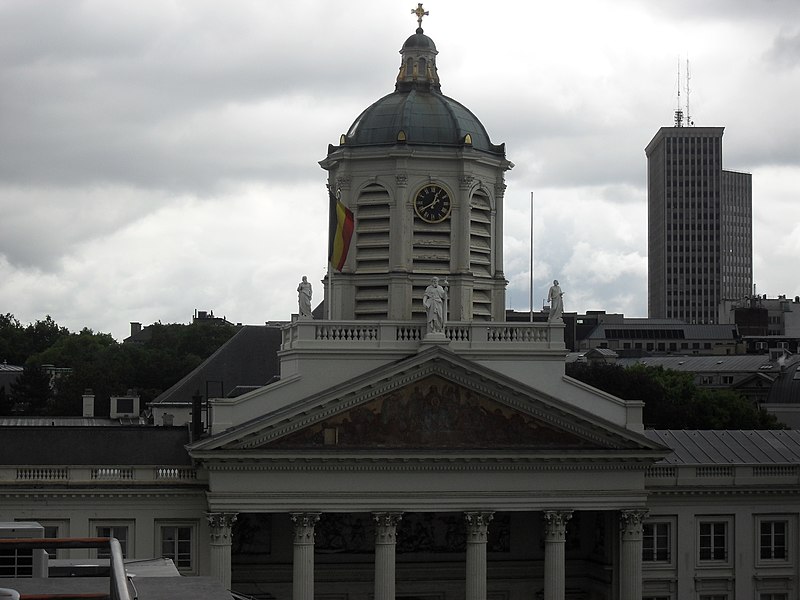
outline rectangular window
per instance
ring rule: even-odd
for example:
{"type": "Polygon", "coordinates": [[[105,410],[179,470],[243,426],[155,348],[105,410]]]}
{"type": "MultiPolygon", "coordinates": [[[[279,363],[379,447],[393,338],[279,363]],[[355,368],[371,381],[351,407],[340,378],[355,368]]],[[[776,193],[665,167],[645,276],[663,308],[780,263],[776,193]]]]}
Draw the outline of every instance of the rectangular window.
{"type": "Polygon", "coordinates": [[[172,560],[178,570],[183,573],[193,573],[195,569],[194,560],[195,553],[194,544],[195,536],[194,529],[194,525],[190,524],[159,524],[160,556],[163,558],[167,558],[172,560]]]}
{"type": "Polygon", "coordinates": [[[788,600],[788,593],[760,593],[759,596],[759,600],[788,600]]]}
{"type": "Polygon", "coordinates": [[[781,520],[779,521],[761,521],[760,526],[760,558],[763,560],[778,560],[783,561],[787,560],[787,521],[781,520]]]}
{"type": "Polygon", "coordinates": [[[653,522],[643,524],[643,555],[642,560],[646,562],[670,562],[671,539],[670,522],[653,522]]]}
{"type": "MultiPolygon", "coordinates": [[[[97,537],[111,537],[115,538],[119,541],[124,559],[133,556],[133,522],[126,521],[124,522],[109,522],[95,523],[95,532],[97,537]]],[[[97,558],[110,558],[110,548],[102,548],[97,550],[97,558]]]]}
{"type": "Polygon", "coordinates": [[[701,522],[699,525],[699,561],[727,561],[728,557],[728,521],[716,521],[714,522],[701,522]]]}

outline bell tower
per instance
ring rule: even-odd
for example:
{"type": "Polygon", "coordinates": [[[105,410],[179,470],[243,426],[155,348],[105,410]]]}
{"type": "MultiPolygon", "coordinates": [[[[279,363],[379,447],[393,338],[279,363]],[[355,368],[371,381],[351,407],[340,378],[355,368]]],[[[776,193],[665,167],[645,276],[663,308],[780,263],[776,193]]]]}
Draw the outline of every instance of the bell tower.
{"type": "Polygon", "coordinates": [[[425,13],[420,5],[413,13],[418,16],[419,28],[404,42],[394,91],[373,103],[358,116],[337,146],[331,145],[321,165],[328,173],[328,185],[354,214],[355,227],[344,269],[326,282],[326,304],[331,303],[333,320],[424,320],[423,291],[434,275],[449,284],[448,321],[505,320],[505,285],[502,256],[504,173],[514,166],[505,157],[505,146],[492,144],[483,124],[465,106],[442,94],[436,62],[438,52],[432,39],[425,35],[420,24],[425,13]]]}

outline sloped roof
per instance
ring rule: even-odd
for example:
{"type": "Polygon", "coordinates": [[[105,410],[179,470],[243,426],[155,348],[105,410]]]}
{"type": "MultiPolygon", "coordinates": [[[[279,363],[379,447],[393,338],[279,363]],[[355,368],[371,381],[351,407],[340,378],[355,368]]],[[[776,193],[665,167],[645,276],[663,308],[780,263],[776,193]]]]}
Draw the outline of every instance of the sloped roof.
{"type": "Polygon", "coordinates": [[[623,366],[643,365],[656,367],[660,366],[666,369],[689,372],[746,372],[775,373],[779,372],[779,367],[765,355],[719,355],[715,356],[652,356],[637,358],[621,358],[616,362],[623,366]]]}
{"type": "Polygon", "coordinates": [[[786,362],[785,369],[779,371],[779,375],[772,385],[767,400],[767,404],[800,404],[800,357],[794,357],[786,362]]]}
{"type": "Polygon", "coordinates": [[[680,334],[680,338],[668,338],[673,339],[700,340],[705,339],[711,340],[728,339],[737,339],[737,326],[726,324],[687,324],[678,320],[624,318],[620,320],[599,323],[586,337],[586,339],[604,339],[613,338],[626,339],[634,336],[634,332],[652,332],[653,340],[665,338],[664,332],[672,332],[676,334],[680,334]]]}
{"type": "Polygon", "coordinates": [[[651,440],[672,449],[672,453],[659,462],[677,465],[701,465],[796,464],[800,463],[800,431],[796,430],[646,430],[645,435],[651,440]]]}
{"type": "Polygon", "coordinates": [[[280,373],[280,364],[277,354],[281,344],[281,328],[277,324],[263,326],[244,326],[214,353],[190,373],[155,399],[152,404],[156,405],[166,403],[191,403],[191,397],[198,392],[205,397],[207,389],[210,397],[226,397],[238,387],[245,386],[264,386],[280,373]]]}
{"type": "Polygon", "coordinates": [[[190,441],[188,429],[184,427],[68,427],[51,426],[47,427],[12,427],[0,428],[0,465],[190,465],[191,461],[184,447],[190,441]]]}

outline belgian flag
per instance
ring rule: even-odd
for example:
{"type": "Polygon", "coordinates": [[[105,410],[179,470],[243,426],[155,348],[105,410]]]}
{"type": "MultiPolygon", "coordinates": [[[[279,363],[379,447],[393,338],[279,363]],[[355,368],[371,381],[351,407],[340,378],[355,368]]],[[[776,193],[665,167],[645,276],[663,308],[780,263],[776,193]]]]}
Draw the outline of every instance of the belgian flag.
{"type": "Polygon", "coordinates": [[[346,260],[354,228],[354,214],[331,192],[329,192],[330,207],[329,220],[329,261],[332,267],[338,271],[341,272],[346,260]]]}

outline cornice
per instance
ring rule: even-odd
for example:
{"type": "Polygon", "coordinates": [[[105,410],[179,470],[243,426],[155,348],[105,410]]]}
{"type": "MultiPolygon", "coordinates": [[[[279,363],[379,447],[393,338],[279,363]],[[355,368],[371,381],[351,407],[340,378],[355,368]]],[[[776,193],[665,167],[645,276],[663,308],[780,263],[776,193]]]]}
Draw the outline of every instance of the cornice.
{"type": "Polygon", "coordinates": [[[484,455],[469,457],[405,457],[391,458],[371,456],[367,457],[300,457],[296,455],[292,458],[267,456],[247,459],[226,458],[209,462],[205,465],[209,472],[409,472],[512,472],[605,471],[644,472],[649,462],[642,461],[639,457],[566,457],[562,456],[542,457],[488,457],[484,455]]]}
{"type": "Polygon", "coordinates": [[[49,500],[58,499],[66,500],[109,499],[117,500],[126,499],[170,499],[195,497],[200,498],[204,497],[208,489],[204,487],[190,491],[149,489],[140,491],[122,490],[117,491],[95,490],[64,490],[56,489],[18,490],[14,491],[10,490],[0,491],[0,500],[30,500],[45,499],[49,500]]]}

